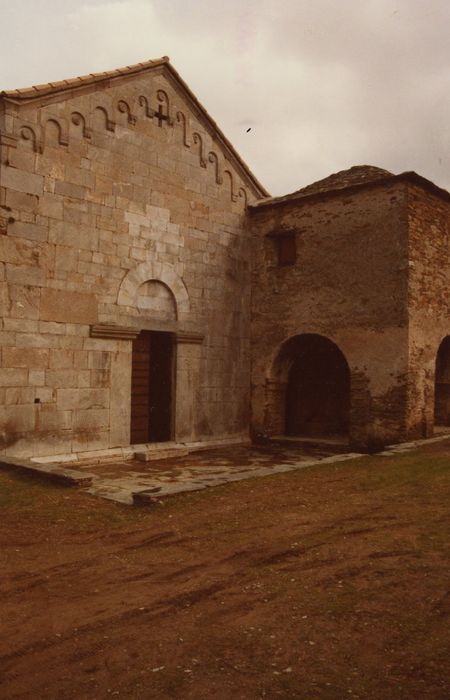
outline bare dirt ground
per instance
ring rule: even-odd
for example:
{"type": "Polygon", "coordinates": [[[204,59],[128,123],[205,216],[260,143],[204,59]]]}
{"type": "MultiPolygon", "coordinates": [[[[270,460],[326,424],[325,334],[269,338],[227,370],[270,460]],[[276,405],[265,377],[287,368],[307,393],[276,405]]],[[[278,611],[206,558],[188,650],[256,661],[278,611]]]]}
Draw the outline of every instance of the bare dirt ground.
{"type": "Polygon", "coordinates": [[[1,592],[0,597],[0,697],[51,700],[111,698],[250,699],[263,698],[395,700],[450,697],[450,600],[449,551],[450,440],[394,457],[375,456],[237,483],[197,493],[178,495],[148,510],[107,502],[75,490],[40,484],[10,473],[0,473],[1,592]]]}

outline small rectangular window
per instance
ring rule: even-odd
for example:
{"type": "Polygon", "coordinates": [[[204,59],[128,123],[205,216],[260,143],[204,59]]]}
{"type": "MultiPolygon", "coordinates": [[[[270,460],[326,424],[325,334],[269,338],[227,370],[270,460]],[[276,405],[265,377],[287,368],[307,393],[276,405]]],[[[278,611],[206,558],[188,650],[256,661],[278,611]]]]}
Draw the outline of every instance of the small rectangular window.
{"type": "Polygon", "coordinates": [[[290,234],[288,235],[280,235],[275,239],[277,247],[278,257],[278,265],[281,266],[294,265],[296,261],[296,239],[294,234],[290,234]]]}

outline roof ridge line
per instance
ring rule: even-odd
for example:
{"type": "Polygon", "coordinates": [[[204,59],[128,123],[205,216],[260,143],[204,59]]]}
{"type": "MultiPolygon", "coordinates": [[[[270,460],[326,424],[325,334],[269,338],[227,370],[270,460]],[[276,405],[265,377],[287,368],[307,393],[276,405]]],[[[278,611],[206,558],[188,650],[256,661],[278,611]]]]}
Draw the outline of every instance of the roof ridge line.
{"type": "Polygon", "coordinates": [[[170,62],[169,56],[162,56],[162,57],[106,71],[96,72],[57,81],[50,81],[46,83],[32,85],[28,87],[9,90],[1,90],[0,96],[9,99],[24,99],[40,96],[51,93],[57,92],[77,86],[86,85],[101,81],[111,77],[116,77],[128,75],[143,71],[148,68],[166,64],[170,62]]]}

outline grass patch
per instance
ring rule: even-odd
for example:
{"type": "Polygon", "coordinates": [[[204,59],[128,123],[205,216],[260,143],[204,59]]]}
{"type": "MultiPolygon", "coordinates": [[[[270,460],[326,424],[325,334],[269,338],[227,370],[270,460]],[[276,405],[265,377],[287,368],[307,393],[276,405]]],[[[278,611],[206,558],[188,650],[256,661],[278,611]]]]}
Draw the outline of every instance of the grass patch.
{"type": "Polygon", "coordinates": [[[151,514],[147,511],[143,511],[124,505],[99,499],[74,488],[40,480],[19,473],[1,471],[0,476],[0,517],[11,522],[19,520],[22,525],[46,525],[50,522],[61,523],[81,531],[95,530],[102,526],[115,527],[119,528],[135,522],[141,522],[151,514]]]}
{"type": "Polygon", "coordinates": [[[423,447],[420,451],[393,456],[367,458],[360,464],[356,463],[355,466],[361,466],[365,471],[364,476],[368,486],[382,488],[391,486],[416,485],[424,481],[432,481],[442,476],[450,474],[450,454],[424,454],[423,447]]]}

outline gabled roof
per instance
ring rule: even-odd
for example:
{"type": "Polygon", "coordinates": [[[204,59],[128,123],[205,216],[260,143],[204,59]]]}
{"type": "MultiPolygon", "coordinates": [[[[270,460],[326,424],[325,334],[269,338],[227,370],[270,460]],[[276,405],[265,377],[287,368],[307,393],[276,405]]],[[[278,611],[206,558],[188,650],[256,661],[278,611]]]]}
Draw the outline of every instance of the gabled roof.
{"type": "Polygon", "coordinates": [[[75,97],[80,93],[113,87],[116,83],[139,77],[151,72],[164,72],[168,78],[174,82],[181,91],[195,114],[203,124],[209,133],[221,143],[227,153],[229,159],[248,182],[252,184],[256,195],[266,197],[270,195],[257,179],[212,118],[172,65],[168,56],[163,57],[108,71],[81,76],[70,79],[47,83],[21,89],[0,91],[0,99],[20,105],[35,104],[39,106],[75,97]]]}
{"type": "Polygon", "coordinates": [[[359,165],[340,171],[286,195],[266,199],[250,206],[255,209],[295,201],[301,202],[303,199],[316,198],[327,195],[338,194],[341,190],[357,189],[378,184],[389,184],[398,180],[407,180],[424,188],[445,199],[450,201],[450,193],[413,171],[409,171],[396,175],[387,170],[378,167],[367,165],[359,165]]]}

